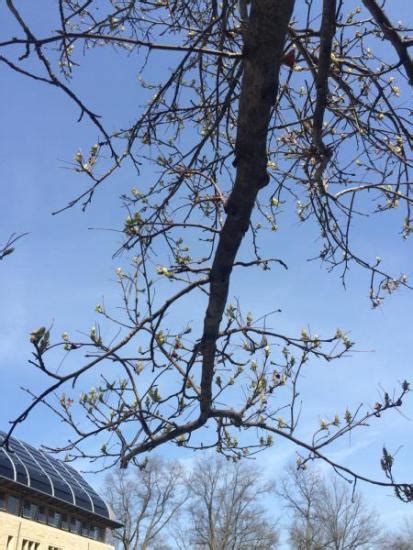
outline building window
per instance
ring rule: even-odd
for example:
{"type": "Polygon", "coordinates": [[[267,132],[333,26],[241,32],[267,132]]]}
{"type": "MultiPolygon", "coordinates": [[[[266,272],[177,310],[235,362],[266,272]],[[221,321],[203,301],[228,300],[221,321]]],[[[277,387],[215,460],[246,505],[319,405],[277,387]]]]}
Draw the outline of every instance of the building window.
{"type": "Polygon", "coordinates": [[[81,534],[81,522],[79,519],[72,517],[71,516],[70,525],[70,532],[77,534],[81,534]]]}
{"type": "Polygon", "coordinates": [[[66,530],[66,531],[69,530],[69,520],[67,515],[66,514],[62,514],[61,517],[61,529],[66,530]]]}
{"type": "Polygon", "coordinates": [[[102,542],[105,542],[106,536],[106,529],[101,527],[99,527],[98,530],[98,539],[96,539],[102,542]]]}
{"type": "Polygon", "coordinates": [[[20,500],[19,498],[12,495],[8,495],[7,500],[7,511],[12,514],[16,515],[20,515],[20,500]]]}
{"type": "Polygon", "coordinates": [[[52,509],[48,509],[48,516],[47,521],[48,525],[58,528],[62,528],[62,514],[52,509]]]}
{"type": "Polygon", "coordinates": [[[26,501],[23,502],[22,513],[23,517],[31,519],[33,519],[32,512],[32,505],[30,502],[26,501]]]}
{"type": "Polygon", "coordinates": [[[93,539],[98,541],[105,542],[105,529],[101,527],[96,526],[92,526],[90,530],[90,534],[89,537],[93,539]]]}
{"type": "Polygon", "coordinates": [[[40,505],[39,507],[38,505],[37,517],[37,521],[42,523],[46,523],[46,518],[47,514],[46,511],[46,507],[42,505],[40,505]]]}
{"type": "Polygon", "coordinates": [[[37,520],[38,512],[38,506],[34,503],[28,501],[24,501],[23,503],[22,510],[22,516],[29,519],[37,520]]]}
{"type": "Polygon", "coordinates": [[[82,532],[81,530],[82,536],[89,537],[90,533],[90,525],[88,523],[84,522],[82,522],[82,532]]]}
{"type": "Polygon", "coordinates": [[[40,543],[28,540],[29,539],[23,539],[21,549],[24,550],[39,550],[40,543]]]}
{"type": "Polygon", "coordinates": [[[49,546],[48,549],[49,550],[62,550],[61,548],[53,546],[49,546]]]}
{"type": "Polygon", "coordinates": [[[6,550],[12,550],[12,546],[14,549],[13,540],[13,536],[9,535],[7,538],[6,546],[6,550]]]}

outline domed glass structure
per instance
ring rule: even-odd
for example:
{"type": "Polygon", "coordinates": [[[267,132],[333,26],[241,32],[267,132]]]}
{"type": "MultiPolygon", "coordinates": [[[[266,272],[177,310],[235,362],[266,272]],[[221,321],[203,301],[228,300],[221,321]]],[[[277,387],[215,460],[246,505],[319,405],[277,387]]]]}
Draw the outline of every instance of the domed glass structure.
{"type": "Polygon", "coordinates": [[[113,517],[106,503],[73,467],[14,437],[5,442],[7,433],[0,431],[0,512],[6,513],[62,530],[74,535],[78,535],[99,541],[104,541],[107,528],[114,529],[122,526],[113,517]]]}

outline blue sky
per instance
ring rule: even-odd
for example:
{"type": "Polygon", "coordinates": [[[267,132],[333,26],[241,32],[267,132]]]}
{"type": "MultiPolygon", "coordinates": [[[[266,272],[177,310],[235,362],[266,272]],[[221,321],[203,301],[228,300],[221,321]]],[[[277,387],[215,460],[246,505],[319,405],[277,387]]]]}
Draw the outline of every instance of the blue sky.
{"type": "MultiPolygon", "coordinates": [[[[51,212],[63,206],[81,190],[82,183],[69,167],[78,148],[87,150],[97,137],[95,131],[87,122],[77,123],[78,110],[58,91],[28,80],[0,65],[1,76],[0,177],[2,189],[0,225],[0,243],[12,233],[29,232],[28,236],[18,242],[15,253],[0,263],[0,385],[3,397],[0,403],[1,429],[7,429],[7,422],[18,414],[29,400],[19,387],[23,385],[37,392],[47,381],[27,363],[31,353],[29,334],[36,326],[53,324],[55,333],[85,331],[96,322],[95,305],[104,299],[111,302],[117,301],[115,269],[127,259],[111,257],[122,241],[117,232],[89,228],[121,228],[126,213],[120,209],[119,195],[140,183],[138,176],[127,170],[104,184],[85,213],[76,207],[53,217],[51,212]]],[[[310,435],[321,418],[332,416],[360,403],[371,405],[379,398],[381,386],[390,392],[402,379],[413,380],[411,351],[413,294],[403,288],[387,299],[381,307],[372,310],[368,298],[368,274],[354,267],[349,275],[347,289],[343,288],[336,273],[330,274],[317,262],[306,261],[317,253],[319,245],[317,233],[286,212],[280,219],[278,233],[268,235],[267,243],[289,266],[288,272],[275,268],[270,275],[255,270],[248,275],[236,272],[230,294],[243,300],[244,311],[253,310],[258,315],[270,309],[282,309],[273,322],[285,333],[298,333],[306,325],[318,334],[330,334],[338,327],[349,330],[357,345],[348,357],[331,364],[311,362],[304,374],[302,395],[305,402],[305,416],[301,431],[310,435]],[[251,292],[251,287],[260,289],[259,293],[251,292]]],[[[98,113],[106,113],[109,126],[116,120],[130,121],[133,105],[141,101],[136,59],[99,51],[92,54],[77,74],[74,84],[98,113]]],[[[393,452],[401,446],[397,456],[397,469],[399,480],[412,481],[411,467],[413,450],[413,399],[408,397],[402,415],[394,412],[339,443],[330,455],[371,476],[380,476],[379,457],[383,443],[393,452]]],[[[379,255],[397,272],[413,277],[411,240],[403,241],[398,233],[400,228],[391,217],[375,217],[375,227],[359,226],[355,238],[358,246],[374,255],[379,255]]],[[[16,435],[34,445],[62,443],[66,435],[61,424],[44,409],[38,408],[18,430],[16,435]]],[[[410,512],[410,506],[399,503],[386,490],[363,486],[362,490],[369,502],[378,508],[388,526],[410,512]]],[[[284,463],[294,457],[294,448],[277,441],[274,447],[257,458],[269,476],[279,475],[284,463]]],[[[393,0],[397,20],[407,18],[411,9],[406,2],[393,0]]],[[[171,447],[162,452],[175,457],[189,459],[192,455],[171,447]]],[[[163,57],[155,67],[159,71],[174,62],[172,53],[170,58],[163,57]]],[[[39,27],[48,24],[45,9],[39,27]]],[[[182,318],[197,314],[192,310],[182,312],[182,318]]],[[[35,20],[40,17],[37,11],[30,14],[35,20]]],[[[2,37],[11,32],[5,25],[2,37]]]]}

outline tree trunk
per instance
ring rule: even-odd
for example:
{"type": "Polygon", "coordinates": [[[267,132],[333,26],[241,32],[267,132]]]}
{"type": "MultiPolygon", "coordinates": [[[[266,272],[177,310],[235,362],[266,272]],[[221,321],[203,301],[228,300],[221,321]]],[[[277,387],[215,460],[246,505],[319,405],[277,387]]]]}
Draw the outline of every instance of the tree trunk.
{"type": "Polygon", "coordinates": [[[249,17],[244,23],[244,66],[238,115],[237,135],[235,151],[237,172],[234,187],[227,204],[227,218],[222,230],[210,274],[210,296],[205,318],[202,342],[203,361],[201,387],[201,416],[206,422],[211,408],[211,388],[213,376],[217,337],[228,295],[230,275],[236,255],[249,225],[252,210],[259,190],[268,184],[269,178],[267,171],[267,136],[271,113],[278,91],[280,66],[289,23],[295,0],[253,0],[249,17]]]}

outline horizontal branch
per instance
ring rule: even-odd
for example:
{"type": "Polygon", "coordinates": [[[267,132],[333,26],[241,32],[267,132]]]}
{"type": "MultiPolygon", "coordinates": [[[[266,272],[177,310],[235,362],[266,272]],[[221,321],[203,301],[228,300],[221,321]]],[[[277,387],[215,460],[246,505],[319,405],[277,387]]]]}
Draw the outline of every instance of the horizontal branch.
{"type": "Polygon", "coordinates": [[[57,35],[49,37],[37,39],[31,38],[16,38],[0,43],[0,47],[19,45],[31,45],[41,46],[57,42],[62,42],[69,39],[73,41],[81,39],[86,40],[101,40],[107,43],[111,43],[128,46],[141,46],[151,50],[175,51],[200,53],[217,57],[239,58],[243,55],[237,52],[223,51],[195,46],[187,45],[189,46],[174,44],[163,44],[131,38],[120,37],[98,33],[97,34],[85,32],[81,33],[68,32],[68,33],[59,32],[57,35]]]}

